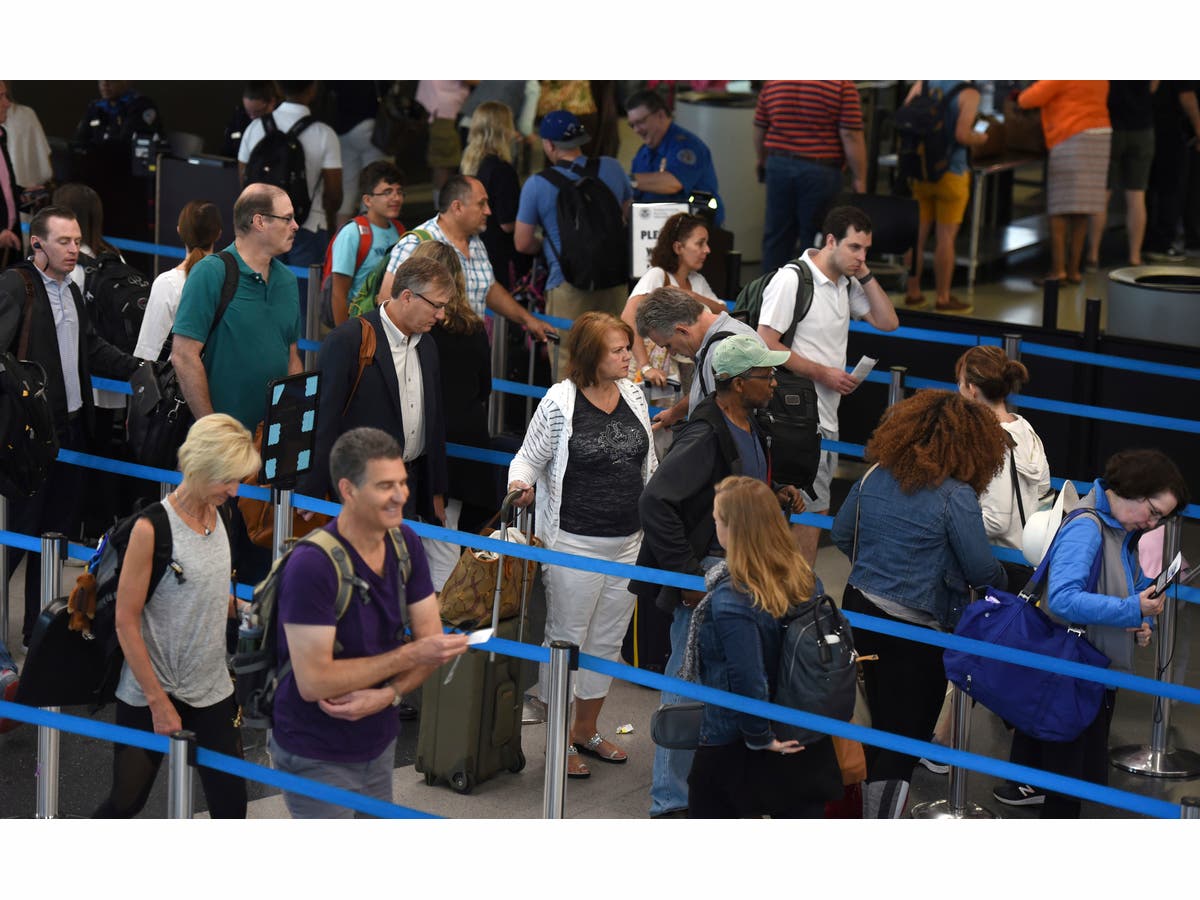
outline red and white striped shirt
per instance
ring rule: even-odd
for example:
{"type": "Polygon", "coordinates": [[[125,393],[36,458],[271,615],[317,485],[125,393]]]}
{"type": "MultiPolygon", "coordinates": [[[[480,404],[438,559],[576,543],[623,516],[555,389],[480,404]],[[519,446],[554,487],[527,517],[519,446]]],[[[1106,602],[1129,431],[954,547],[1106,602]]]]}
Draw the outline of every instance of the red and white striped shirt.
{"type": "Polygon", "coordinates": [[[766,81],[759,94],[754,119],[755,126],[766,129],[764,145],[768,152],[775,150],[794,155],[844,162],[844,153],[839,135],[839,129],[861,130],[863,126],[860,98],[852,81],[837,81],[766,81]]]}

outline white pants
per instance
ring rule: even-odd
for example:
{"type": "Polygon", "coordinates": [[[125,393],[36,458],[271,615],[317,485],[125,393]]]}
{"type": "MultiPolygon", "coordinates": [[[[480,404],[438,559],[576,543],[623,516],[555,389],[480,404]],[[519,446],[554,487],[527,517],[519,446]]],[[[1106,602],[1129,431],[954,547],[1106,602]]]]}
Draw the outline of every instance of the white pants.
{"type": "MultiPolygon", "coordinates": [[[[547,565],[542,567],[547,599],[547,612],[544,646],[555,640],[568,641],[578,646],[581,652],[617,662],[636,598],[628,591],[629,580],[557,565],[547,565]]],[[[560,531],[552,550],[632,565],[636,562],[641,540],[641,532],[619,537],[582,536],[560,531]]],[[[580,699],[598,699],[606,697],[612,677],[580,667],[574,678],[574,696],[580,699]]],[[[539,670],[538,694],[544,701],[548,696],[549,665],[542,664],[539,670]]]]}
{"type": "MultiPolygon", "coordinates": [[[[421,542],[427,558],[434,590],[439,593],[461,557],[463,546],[429,538],[422,537],[421,542]]],[[[446,528],[457,530],[462,506],[461,500],[446,497],[445,508],[446,528]]]]}
{"type": "Polygon", "coordinates": [[[384,153],[371,143],[371,137],[375,121],[372,117],[359,123],[338,138],[341,152],[343,187],[343,200],[340,211],[344,215],[351,217],[358,213],[361,205],[361,193],[358,182],[361,172],[368,164],[384,157],[384,153]]]}

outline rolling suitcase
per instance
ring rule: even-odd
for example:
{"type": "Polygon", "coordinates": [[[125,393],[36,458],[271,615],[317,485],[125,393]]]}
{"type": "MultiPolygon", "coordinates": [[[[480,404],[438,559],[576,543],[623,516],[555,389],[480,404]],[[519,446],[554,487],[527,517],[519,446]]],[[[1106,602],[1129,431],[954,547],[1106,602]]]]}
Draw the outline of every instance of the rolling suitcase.
{"type": "MultiPolygon", "coordinates": [[[[469,794],[474,787],[504,770],[515,773],[523,770],[526,760],[521,748],[522,691],[520,687],[522,659],[470,649],[466,654],[439,668],[424,682],[415,766],[430,786],[443,779],[458,793],[469,794]]],[[[529,566],[519,566],[522,581],[521,606],[518,615],[500,621],[495,627],[496,636],[518,642],[523,636],[530,582],[529,566]]],[[[500,516],[501,533],[507,541],[510,504],[517,495],[514,491],[505,497],[500,516]]],[[[498,565],[494,597],[494,616],[498,613],[504,565],[498,565]]],[[[462,623],[465,631],[472,623],[462,623]]]]}

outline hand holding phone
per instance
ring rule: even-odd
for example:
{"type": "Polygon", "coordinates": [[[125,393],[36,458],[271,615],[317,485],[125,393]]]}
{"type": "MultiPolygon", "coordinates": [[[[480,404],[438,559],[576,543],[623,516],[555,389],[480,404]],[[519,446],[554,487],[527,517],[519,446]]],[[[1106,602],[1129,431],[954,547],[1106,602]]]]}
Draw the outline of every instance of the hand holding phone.
{"type": "Polygon", "coordinates": [[[975,123],[973,130],[977,133],[982,134],[987,132],[990,126],[989,120],[981,119],[975,123]]]}

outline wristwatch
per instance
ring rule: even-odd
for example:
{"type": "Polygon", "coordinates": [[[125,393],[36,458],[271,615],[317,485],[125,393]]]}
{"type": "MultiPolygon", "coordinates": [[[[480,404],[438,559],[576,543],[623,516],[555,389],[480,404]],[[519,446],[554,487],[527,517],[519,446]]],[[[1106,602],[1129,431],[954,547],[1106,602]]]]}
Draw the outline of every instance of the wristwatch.
{"type": "Polygon", "coordinates": [[[637,180],[636,175],[631,175],[629,181],[631,188],[635,191],[639,189],[637,180]]]}

